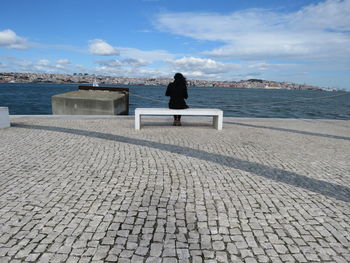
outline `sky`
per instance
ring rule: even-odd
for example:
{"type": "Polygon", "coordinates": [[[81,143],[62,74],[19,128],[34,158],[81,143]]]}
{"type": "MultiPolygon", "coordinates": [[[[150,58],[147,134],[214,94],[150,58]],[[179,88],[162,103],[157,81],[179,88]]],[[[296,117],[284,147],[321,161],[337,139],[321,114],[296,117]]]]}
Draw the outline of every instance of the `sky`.
{"type": "Polygon", "coordinates": [[[58,1],[36,0],[2,0],[0,11],[0,72],[79,73],[131,77],[171,77],[177,72],[183,73],[187,78],[224,81],[236,81],[254,78],[314,85],[322,87],[340,88],[350,90],[350,0],[295,0],[291,1],[269,0],[177,0],[62,0],[58,1]]]}

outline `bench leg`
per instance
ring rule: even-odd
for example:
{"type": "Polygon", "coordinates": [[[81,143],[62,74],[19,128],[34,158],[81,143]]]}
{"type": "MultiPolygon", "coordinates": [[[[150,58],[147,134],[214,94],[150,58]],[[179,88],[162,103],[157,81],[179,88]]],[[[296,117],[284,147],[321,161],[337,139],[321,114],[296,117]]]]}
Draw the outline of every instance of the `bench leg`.
{"type": "Polygon", "coordinates": [[[135,114],[135,130],[140,130],[141,124],[141,118],[140,114],[135,114]]]}
{"type": "Polygon", "coordinates": [[[214,114],[213,119],[213,125],[217,130],[218,122],[218,116],[215,116],[214,114]]]}
{"type": "Polygon", "coordinates": [[[213,126],[218,130],[222,130],[223,122],[223,115],[221,114],[219,115],[217,115],[213,116],[213,126]]]}

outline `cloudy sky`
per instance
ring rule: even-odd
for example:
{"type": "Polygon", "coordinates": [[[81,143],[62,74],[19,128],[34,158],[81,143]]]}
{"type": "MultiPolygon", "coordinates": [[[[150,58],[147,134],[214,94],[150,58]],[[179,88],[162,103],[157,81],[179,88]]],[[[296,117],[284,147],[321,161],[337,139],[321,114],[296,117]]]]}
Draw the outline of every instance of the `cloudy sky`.
{"type": "Polygon", "coordinates": [[[2,0],[0,12],[0,72],[11,72],[84,73],[136,77],[170,77],[176,72],[183,72],[188,78],[218,80],[237,80],[254,78],[312,84],[324,87],[334,87],[350,89],[350,0],[295,0],[291,1],[269,0],[264,1],[224,0],[98,0],[62,0],[58,1],[36,0],[2,0]]]}

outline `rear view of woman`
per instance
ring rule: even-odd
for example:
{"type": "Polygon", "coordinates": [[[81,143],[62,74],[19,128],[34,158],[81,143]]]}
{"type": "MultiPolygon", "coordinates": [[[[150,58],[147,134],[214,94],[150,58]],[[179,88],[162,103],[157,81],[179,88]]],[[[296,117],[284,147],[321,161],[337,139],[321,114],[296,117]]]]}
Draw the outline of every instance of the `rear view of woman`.
{"type": "MultiPolygon", "coordinates": [[[[180,73],[176,73],[174,77],[174,81],[170,83],[169,84],[166,91],[166,96],[170,96],[169,107],[171,109],[184,109],[188,108],[185,99],[189,98],[188,97],[187,88],[187,82],[185,77],[180,73]]],[[[174,121],[173,125],[176,126],[181,126],[181,115],[174,115],[174,121]]]]}

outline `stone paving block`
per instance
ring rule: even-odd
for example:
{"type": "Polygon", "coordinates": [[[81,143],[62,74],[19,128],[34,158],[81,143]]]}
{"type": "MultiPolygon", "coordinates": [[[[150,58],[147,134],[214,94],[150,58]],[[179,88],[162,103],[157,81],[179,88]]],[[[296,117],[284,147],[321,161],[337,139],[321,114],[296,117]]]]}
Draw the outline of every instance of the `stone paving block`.
{"type": "Polygon", "coordinates": [[[225,118],[224,129],[219,132],[203,125],[202,118],[185,118],[183,127],[165,126],[166,118],[155,118],[153,124],[137,132],[133,129],[133,116],[87,119],[34,118],[30,116],[11,121],[12,127],[0,130],[0,204],[0,262],[246,262],[348,262],[350,258],[350,165],[350,121],[316,120],[225,118]]]}

